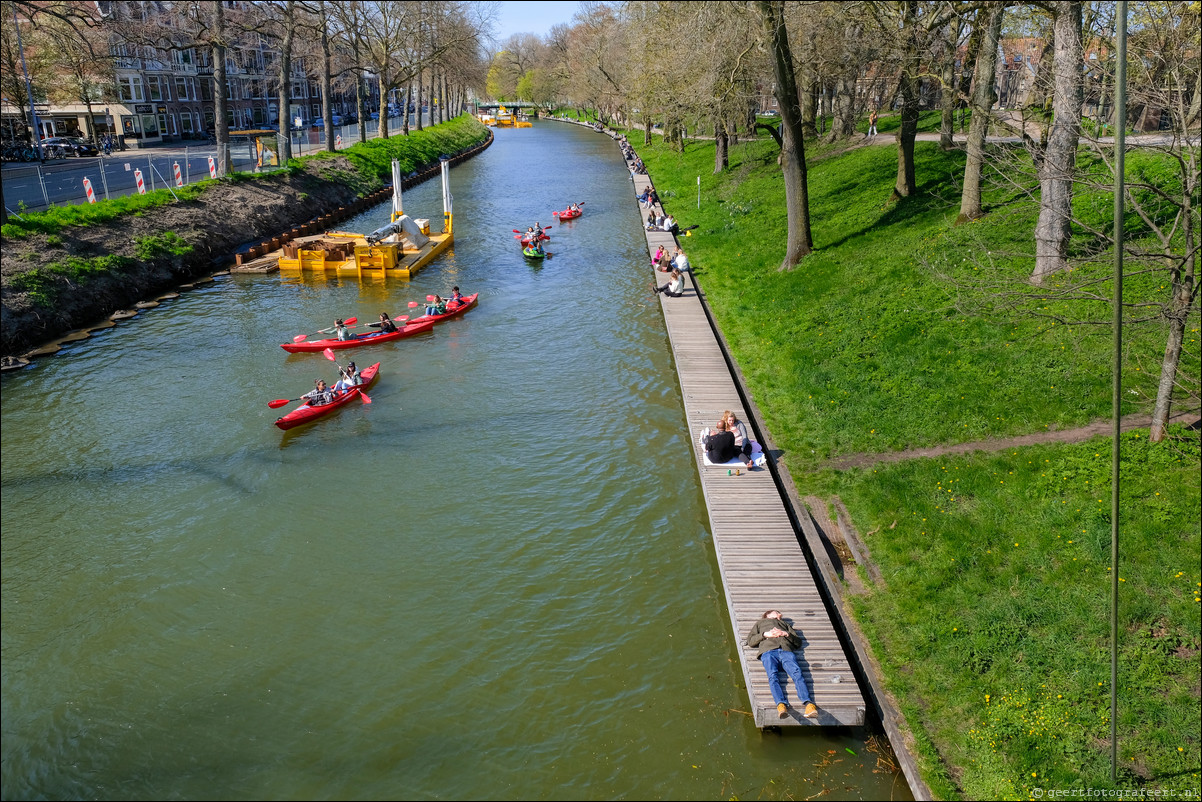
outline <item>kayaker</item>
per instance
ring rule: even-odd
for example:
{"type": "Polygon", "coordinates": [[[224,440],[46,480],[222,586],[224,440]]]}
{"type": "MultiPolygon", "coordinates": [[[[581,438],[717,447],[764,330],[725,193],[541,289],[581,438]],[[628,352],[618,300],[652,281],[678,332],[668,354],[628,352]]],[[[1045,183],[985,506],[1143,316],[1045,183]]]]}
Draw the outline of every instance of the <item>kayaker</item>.
{"type": "Polygon", "coordinates": [[[461,294],[458,286],[453,286],[450,298],[448,300],[446,305],[448,309],[456,309],[465,302],[461,294]]]}
{"type": "Polygon", "coordinates": [[[341,378],[334,386],[334,392],[339,393],[361,384],[362,380],[359,372],[353,360],[346,368],[339,368],[341,378]]]}
{"type": "Polygon", "coordinates": [[[352,333],[342,319],[337,319],[334,326],[319,332],[329,334],[334,333],[339,341],[343,341],[355,339],[356,335],[352,333]]]}
{"type": "Polygon", "coordinates": [[[387,312],[380,312],[380,322],[371,324],[373,327],[377,327],[380,329],[380,333],[389,333],[398,331],[396,324],[391,319],[387,312]]]}
{"type": "Polygon", "coordinates": [[[447,303],[439,296],[435,294],[434,300],[427,305],[426,310],[426,315],[441,315],[446,313],[447,309],[447,303]]]}
{"type": "Polygon", "coordinates": [[[309,406],[319,406],[330,403],[333,399],[333,391],[326,384],[324,380],[319,379],[315,381],[315,389],[300,397],[306,400],[309,406]]]}

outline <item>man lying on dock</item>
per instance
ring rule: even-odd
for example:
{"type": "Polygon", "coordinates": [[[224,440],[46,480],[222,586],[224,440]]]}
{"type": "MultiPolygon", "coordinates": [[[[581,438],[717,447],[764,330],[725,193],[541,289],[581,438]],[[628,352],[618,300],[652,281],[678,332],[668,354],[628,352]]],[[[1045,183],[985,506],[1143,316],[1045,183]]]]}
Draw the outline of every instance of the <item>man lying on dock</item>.
{"type": "Polygon", "coordinates": [[[819,710],[811,700],[808,687],[802,675],[797,654],[802,644],[801,638],[791,625],[784,621],[780,611],[773,609],[765,612],[762,617],[751,629],[746,640],[747,645],[757,650],[758,656],[767,674],[770,689],[780,718],[788,717],[787,695],[778,675],[782,667],[794,681],[797,694],[803,705],[805,718],[817,718],[819,710]]]}

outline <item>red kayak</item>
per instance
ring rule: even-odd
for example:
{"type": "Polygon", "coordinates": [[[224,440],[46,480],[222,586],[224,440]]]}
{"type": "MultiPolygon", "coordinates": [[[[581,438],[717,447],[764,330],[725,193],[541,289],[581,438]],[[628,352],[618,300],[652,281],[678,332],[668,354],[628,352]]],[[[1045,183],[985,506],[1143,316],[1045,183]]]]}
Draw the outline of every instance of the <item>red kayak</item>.
{"type": "Polygon", "coordinates": [[[335,350],[344,349],[393,341],[432,330],[434,321],[418,322],[412,319],[404,326],[399,328],[394,332],[383,333],[377,332],[359,335],[349,340],[327,339],[280,344],[282,348],[289,353],[320,352],[327,348],[335,350]]]}
{"type": "Polygon", "coordinates": [[[579,218],[582,214],[582,209],[568,209],[563,211],[556,211],[552,213],[555,216],[561,221],[565,220],[579,218]]]}
{"type": "Polygon", "coordinates": [[[420,323],[430,322],[431,324],[444,321],[452,317],[460,315],[476,304],[478,293],[467,296],[463,296],[463,302],[457,306],[452,308],[448,302],[448,308],[446,313],[439,315],[424,315],[411,318],[409,325],[420,323]]]}
{"type": "Polygon", "coordinates": [[[380,363],[378,362],[360,372],[362,384],[344,391],[336,395],[330,403],[314,407],[307,403],[303,403],[276,420],[274,425],[285,430],[299,426],[325,416],[345,405],[360,398],[362,390],[368,389],[378,376],[380,363]]]}
{"type": "MultiPolygon", "coordinates": [[[[520,243],[523,248],[527,248],[532,246],[532,240],[527,237],[523,234],[514,238],[519,238],[520,243]]],[[[550,236],[544,233],[539,239],[541,241],[550,241],[550,236]]]]}

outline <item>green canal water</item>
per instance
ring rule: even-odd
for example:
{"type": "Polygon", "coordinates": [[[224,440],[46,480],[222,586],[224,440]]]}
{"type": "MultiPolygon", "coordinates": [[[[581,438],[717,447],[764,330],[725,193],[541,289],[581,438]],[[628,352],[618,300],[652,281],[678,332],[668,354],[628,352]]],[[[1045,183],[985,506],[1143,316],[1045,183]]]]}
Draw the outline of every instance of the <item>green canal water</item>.
{"type": "MultiPolygon", "coordinates": [[[[612,140],[573,126],[546,122],[531,129],[497,131],[495,145],[451,173],[456,213],[455,250],[405,283],[228,275],[2,379],[3,799],[601,799],[910,798],[902,777],[879,768],[864,730],[760,732],[751,725],[662,315],[647,293],[648,261],[628,175],[612,140]],[[298,396],[335,371],[319,354],[286,355],[278,345],[349,315],[370,320],[455,285],[480,295],[479,307],[424,336],[353,353],[360,366],[383,363],[371,400],[286,434],[276,428],[269,399],[298,396]],[[552,230],[551,260],[532,266],[511,235],[573,201],[585,201],[583,218],[552,230]]],[[[436,180],[405,193],[406,212],[438,221],[442,204],[436,180]]],[[[367,231],[387,220],[382,206],[344,226],[367,231]]]]}

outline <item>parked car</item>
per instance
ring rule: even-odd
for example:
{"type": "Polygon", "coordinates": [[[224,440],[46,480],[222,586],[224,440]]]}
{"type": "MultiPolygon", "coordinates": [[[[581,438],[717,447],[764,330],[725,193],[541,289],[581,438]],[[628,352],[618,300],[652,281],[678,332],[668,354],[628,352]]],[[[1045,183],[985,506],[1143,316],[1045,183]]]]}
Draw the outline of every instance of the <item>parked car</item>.
{"type": "Polygon", "coordinates": [[[775,109],[769,109],[761,112],[761,116],[779,116],[779,111],[775,109]]]}
{"type": "Polygon", "coordinates": [[[42,140],[46,148],[61,147],[66,154],[80,157],[87,156],[94,156],[99,154],[99,149],[91,143],[79,137],[52,137],[42,140]]]}
{"type": "Polygon", "coordinates": [[[332,122],[333,126],[338,127],[342,126],[344,124],[344,120],[341,114],[337,113],[332,113],[332,122]]]}

